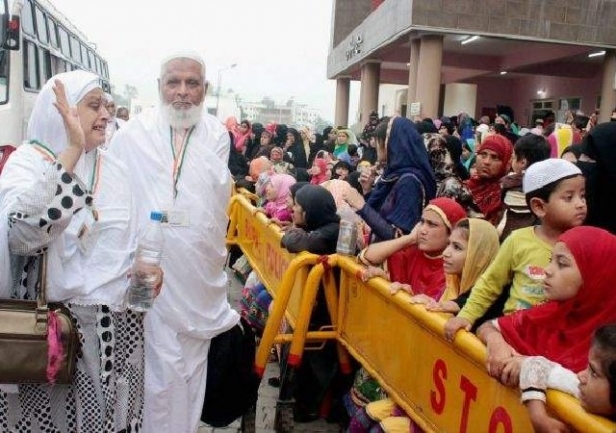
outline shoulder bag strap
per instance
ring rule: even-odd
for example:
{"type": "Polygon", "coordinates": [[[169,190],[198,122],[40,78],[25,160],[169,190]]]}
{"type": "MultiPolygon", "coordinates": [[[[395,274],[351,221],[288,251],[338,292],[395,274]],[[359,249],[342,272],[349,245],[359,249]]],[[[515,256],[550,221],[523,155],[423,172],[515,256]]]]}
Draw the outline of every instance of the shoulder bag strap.
{"type": "Polygon", "coordinates": [[[37,305],[36,312],[36,327],[37,331],[46,332],[47,328],[48,319],[47,315],[48,309],[46,294],[47,266],[47,250],[40,256],[38,274],[38,278],[35,286],[37,305]]]}

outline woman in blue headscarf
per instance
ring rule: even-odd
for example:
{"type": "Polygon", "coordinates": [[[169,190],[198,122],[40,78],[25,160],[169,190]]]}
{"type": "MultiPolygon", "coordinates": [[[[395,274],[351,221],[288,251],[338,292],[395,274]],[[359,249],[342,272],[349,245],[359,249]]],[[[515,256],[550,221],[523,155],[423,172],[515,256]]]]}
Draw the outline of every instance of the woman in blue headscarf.
{"type": "Polygon", "coordinates": [[[349,194],[346,198],[350,206],[357,210],[357,214],[369,225],[376,241],[388,240],[410,232],[420,219],[422,210],[425,204],[436,196],[436,183],[422,136],[417,131],[414,123],[405,117],[395,117],[386,120],[379,125],[374,133],[377,141],[377,153],[379,162],[385,166],[382,176],[377,182],[366,202],[360,194],[349,194]]]}

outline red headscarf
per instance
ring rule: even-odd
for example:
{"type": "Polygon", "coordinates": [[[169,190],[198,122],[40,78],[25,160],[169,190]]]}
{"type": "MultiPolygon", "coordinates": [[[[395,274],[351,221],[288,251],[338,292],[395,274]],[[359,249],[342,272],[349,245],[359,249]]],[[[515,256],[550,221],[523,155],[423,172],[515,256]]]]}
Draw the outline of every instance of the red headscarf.
{"type": "Polygon", "coordinates": [[[316,158],[313,163],[313,166],[317,166],[320,170],[320,173],[317,175],[312,175],[310,182],[312,184],[318,185],[328,180],[328,176],[327,169],[328,163],[326,159],[320,158],[316,158]]]}
{"type": "Polygon", "coordinates": [[[605,324],[616,322],[616,297],[614,291],[614,283],[616,279],[616,268],[610,265],[616,256],[616,237],[603,229],[587,226],[572,228],[559,237],[559,241],[564,242],[572,253],[579,269],[583,280],[582,286],[573,298],[565,301],[553,301],[500,318],[498,322],[504,338],[515,350],[524,355],[534,356],[539,355],[558,363],[574,372],[579,372],[585,368],[592,335],[596,328],[605,324]]]}
{"type": "Polygon", "coordinates": [[[486,220],[494,223],[499,211],[502,206],[500,180],[507,172],[513,149],[508,139],[500,135],[491,135],[487,136],[475,152],[480,153],[485,150],[490,150],[496,153],[503,163],[501,170],[494,178],[486,179],[475,175],[465,182],[472,194],[475,203],[483,214],[486,220]]]}
{"type": "Polygon", "coordinates": [[[458,221],[467,217],[466,210],[453,199],[445,197],[439,197],[431,200],[424,210],[432,210],[436,212],[450,231],[456,225],[458,221]]]}
{"type": "MultiPolygon", "coordinates": [[[[414,244],[396,252],[387,259],[387,267],[390,274],[391,281],[396,281],[401,283],[410,284],[414,294],[425,294],[435,299],[439,299],[444,291],[446,283],[441,250],[438,256],[430,257],[420,251],[416,244],[414,244]]],[[[450,229],[461,219],[466,218],[466,212],[455,200],[448,198],[438,198],[430,201],[424,210],[433,210],[439,215],[445,225],[450,229]]]]}
{"type": "Polygon", "coordinates": [[[272,137],[275,137],[276,135],[277,124],[275,123],[269,123],[265,126],[264,130],[268,132],[272,137]]]}

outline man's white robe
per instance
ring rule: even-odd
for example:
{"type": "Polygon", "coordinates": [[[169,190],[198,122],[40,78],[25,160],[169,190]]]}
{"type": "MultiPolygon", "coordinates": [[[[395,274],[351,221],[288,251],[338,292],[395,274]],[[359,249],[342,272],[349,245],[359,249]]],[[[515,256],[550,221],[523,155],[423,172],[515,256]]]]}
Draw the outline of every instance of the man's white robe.
{"type": "Polygon", "coordinates": [[[142,114],[116,132],[108,152],[118,156],[126,163],[132,191],[136,202],[139,229],[143,231],[152,210],[175,211],[187,217],[185,226],[166,225],[163,229],[164,237],[163,262],[164,280],[162,290],[145,319],[146,379],[144,433],[196,433],[204,398],[208,348],[212,338],[236,325],[240,317],[229,305],[227,297],[227,278],[224,269],[226,254],[225,238],[228,220],[226,212],[231,192],[231,177],[227,165],[230,143],[227,131],[215,117],[204,113],[190,136],[174,193],[174,158],[173,141],[169,124],[164,121],[158,110],[151,110],[142,114]]]}

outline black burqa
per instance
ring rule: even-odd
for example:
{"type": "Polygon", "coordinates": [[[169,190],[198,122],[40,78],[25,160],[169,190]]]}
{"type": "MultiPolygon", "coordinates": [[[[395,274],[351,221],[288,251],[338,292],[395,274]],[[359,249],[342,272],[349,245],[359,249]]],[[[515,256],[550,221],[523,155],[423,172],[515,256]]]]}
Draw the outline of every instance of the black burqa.
{"type": "Polygon", "coordinates": [[[597,125],[584,139],[581,152],[596,162],[578,161],[577,165],[582,171],[586,178],[586,195],[588,214],[584,224],[603,228],[616,235],[616,122],[608,122],[597,125]]]}

